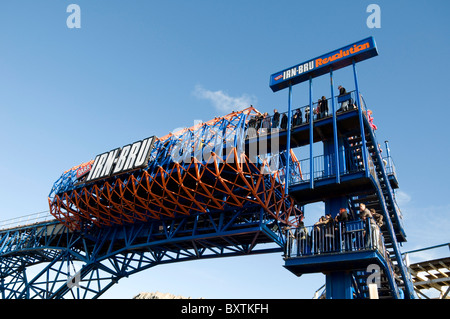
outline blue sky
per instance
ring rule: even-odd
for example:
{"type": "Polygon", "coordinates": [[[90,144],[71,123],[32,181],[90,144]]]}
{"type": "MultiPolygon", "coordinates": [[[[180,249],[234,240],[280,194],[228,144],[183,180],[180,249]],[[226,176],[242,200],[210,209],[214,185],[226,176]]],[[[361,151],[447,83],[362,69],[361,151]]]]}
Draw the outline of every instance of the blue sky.
{"type": "MultiPolygon", "coordinates": [[[[91,159],[97,154],[152,135],[163,136],[177,128],[193,125],[195,120],[207,120],[228,113],[231,104],[254,105],[261,111],[272,112],[273,108],[287,110],[287,91],[273,93],[268,86],[270,74],[372,35],[378,46],[379,56],[357,64],[360,89],[373,112],[379,141],[389,140],[400,183],[397,199],[404,216],[408,240],[402,251],[449,242],[449,171],[447,161],[450,156],[447,127],[450,116],[448,93],[450,65],[447,60],[450,54],[448,11],[450,4],[447,0],[417,1],[235,1],[104,1],[62,0],[20,1],[3,0],[0,5],[0,135],[2,151],[0,158],[0,221],[48,209],[47,197],[55,180],[67,169],[91,159]],[[73,2],[81,7],[81,29],[68,29],[66,7],[73,2]],[[366,8],[372,2],[381,7],[381,29],[368,29],[366,8]]],[[[104,296],[110,298],[129,298],[142,291],[159,291],[194,297],[218,298],[309,298],[324,282],[324,275],[307,275],[297,278],[282,267],[283,261],[279,254],[200,261],[160,266],[125,279],[104,296]]],[[[308,104],[308,87],[305,83],[293,87],[293,107],[308,104]]],[[[351,68],[335,71],[335,83],[353,89],[351,68]]],[[[330,95],[327,76],[314,80],[314,96],[330,95]]],[[[314,223],[321,213],[321,206],[310,208],[306,222],[314,223]]]]}

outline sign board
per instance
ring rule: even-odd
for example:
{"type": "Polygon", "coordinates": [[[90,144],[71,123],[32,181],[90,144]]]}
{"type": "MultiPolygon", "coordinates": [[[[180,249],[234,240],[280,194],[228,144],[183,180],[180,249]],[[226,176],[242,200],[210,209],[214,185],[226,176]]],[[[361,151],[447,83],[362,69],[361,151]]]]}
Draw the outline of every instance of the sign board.
{"type": "Polygon", "coordinates": [[[316,58],[307,61],[281,71],[272,74],[270,78],[270,86],[274,93],[275,92],[285,88],[302,82],[329,72],[331,68],[335,70],[351,65],[353,61],[358,62],[371,58],[378,55],[376,44],[372,36],[367,38],[333,51],[316,58]]]}
{"type": "Polygon", "coordinates": [[[89,174],[86,179],[87,182],[119,174],[128,171],[144,167],[148,164],[148,160],[154,143],[154,136],[135,142],[113,150],[97,155],[92,165],[89,170],[89,174]]]}
{"type": "Polygon", "coordinates": [[[79,167],[76,172],[76,177],[78,180],[89,173],[92,167],[92,163],[89,162],[89,163],[84,164],[79,167]]]}

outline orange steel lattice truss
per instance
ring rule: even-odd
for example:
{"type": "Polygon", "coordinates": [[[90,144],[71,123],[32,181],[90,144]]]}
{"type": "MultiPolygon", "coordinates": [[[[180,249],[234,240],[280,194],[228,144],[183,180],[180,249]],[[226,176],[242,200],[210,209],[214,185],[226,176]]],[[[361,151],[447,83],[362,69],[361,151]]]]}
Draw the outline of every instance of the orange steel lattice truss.
{"type": "MultiPolygon", "coordinates": [[[[242,209],[250,205],[257,206],[274,219],[289,225],[297,225],[302,218],[302,214],[293,200],[284,191],[284,166],[276,163],[282,163],[285,152],[252,156],[245,152],[246,129],[249,118],[260,113],[252,107],[220,117],[205,123],[200,123],[190,128],[156,139],[146,167],[91,182],[80,181],[76,176],[76,170],[92,163],[92,161],[67,170],[54,185],[49,197],[50,213],[71,229],[79,229],[84,222],[99,227],[148,221],[152,219],[171,218],[183,215],[202,214],[229,209],[242,209]]],[[[299,164],[292,152],[293,165],[299,170],[299,164]]]]}

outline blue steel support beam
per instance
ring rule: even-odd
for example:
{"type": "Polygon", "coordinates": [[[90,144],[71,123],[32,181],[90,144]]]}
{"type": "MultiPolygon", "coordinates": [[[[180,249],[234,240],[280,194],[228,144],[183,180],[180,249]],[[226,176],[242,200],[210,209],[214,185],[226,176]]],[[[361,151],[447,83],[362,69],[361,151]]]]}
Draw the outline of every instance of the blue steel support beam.
{"type": "Polygon", "coordinates": [[[292,91],[292,87],[290,83],[289,85],[288,98],[288,116],[287,137],[287,150],[286,148],[287,156],[286,172],[285,183],[285,194],[288,195],[289,193],[290,167],[291,156],[290,152],[291,148],[290,149],[291,135],[291,107],[292,91]]]}
{"type": "Polygon", "coordinates": [[[337,125],[337,121],[335,109],[334,87],[333,82],[333,70],[334,69],[330,68],[330,79],[331,99],[332,103],[333,125],[333,136],[334,140],[335,158],[335,163],[336,183],[340,185],[340,168],[339,157],[338,146],[339,148],[338,142],[337,125]]]}
{"type": "Polygon", "coordinates": [[[310,145],[310,188],[313,189],[314,187],[314,168],[313,147],[313,142],[314,144],[313,135],[313,123],[314,121],[312,93],[313,88],[312,87],[312,78],[310,75],[309,82],[309,117],[310,145]]]}
{"type": "Polygon", "coordinates": [[[365,136],[364,124],[363,122],[362,107],[360,101],[360,96],[358,83],[356,67],[355,60],[353,60],[353,72],[355,84],[355,91],[356,97],[355,97],[359,115],[360,127],[362,143],[362,151],[364,166],[366,177],[370,176],[369,175],[367,156],[367,152],[365,136]]]}
{"type": "Polygon", "coordinates": [[[144,223],[103,228],[92,228],[87,235],[77,231],[71,232],[63,225],[54,222],[8,231],[0,232],[0,241],[6,243],[0,253],[0,298],[64,298],[68,296],[75,298],[97,298],[121,279],[157,265],[192,260],[267,253],[282,252],[286,241],[280,227],[274,227],[272,218],[264,212],[259,206],[247,203],[243,209],[217,212],[188,217],[182,216],[144,223]],[[70,285],[69,276],[73,276],[72,266],[75,262],[79,267],[79,285],[70,285]],[[33,277],[27,278],[27,268],[34,265],[43,266],[33,277]],[[26,236],[28,240],[18,242],[26,236]]]}
{"type": "Polygon", "coordinates": [[[326,299],[353,299],[352,288],[352,276],[350,271],[340,271],[338,272],[333,272],[326,274],[326,299]]]}

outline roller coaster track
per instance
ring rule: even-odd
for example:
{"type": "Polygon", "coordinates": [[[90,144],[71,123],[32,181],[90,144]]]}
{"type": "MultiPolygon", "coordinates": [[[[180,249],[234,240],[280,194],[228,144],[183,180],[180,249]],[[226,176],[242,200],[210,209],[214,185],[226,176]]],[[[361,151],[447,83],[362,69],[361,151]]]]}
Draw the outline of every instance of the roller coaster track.
{"type": "MultiPolygon", "coordinates": [[[[49,196],[49,204],[52,220],[17,226],[12,225],[0,231],[0,290],[2,298],[43,298],[47,299],[70,298],[97,298],[122,278],[160,264],[208,258],[266,253],[283,251],[284,241],[282,229],[285,225],[296,226],[303,215],[291,198],[285,195],[283,179],[284,168],[270,163],[271,157],[250,159],[243,146],[245,127],[249,117],[259,113],[253,108],[248,108],[156,140],[146,167],[91,183],[78,179],[76,173],[85,163],[66,171],[55,183],[49,196]],[[200,151],[207,159],[198,157],[200,151]],[[184,158],[173,159],[181,154],[184,158]]],[[[274,155],[284,159],[285,154],[282,152],[274,155]]]]}

